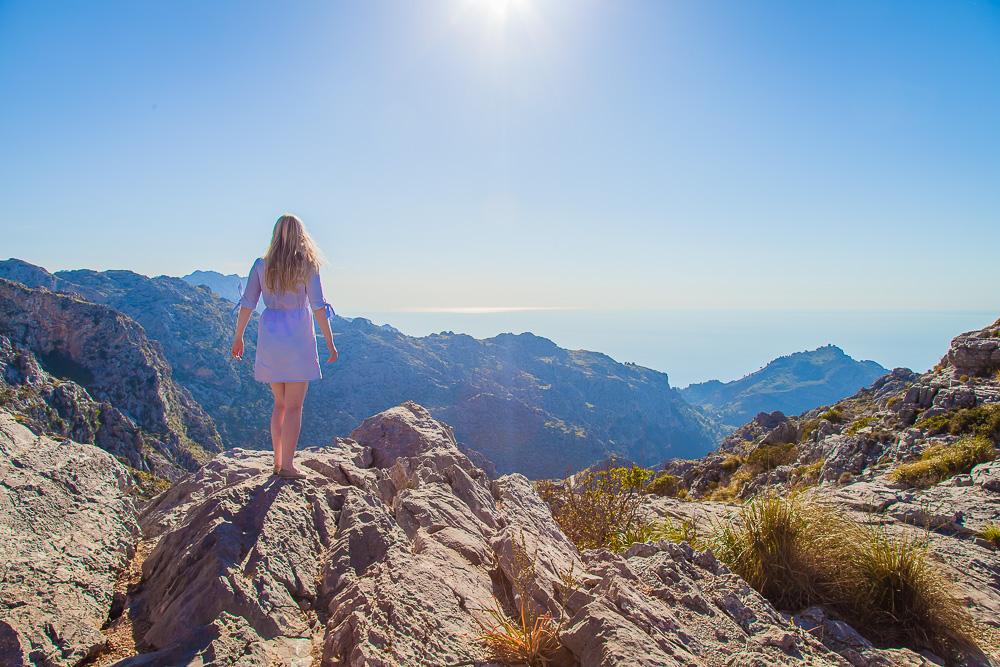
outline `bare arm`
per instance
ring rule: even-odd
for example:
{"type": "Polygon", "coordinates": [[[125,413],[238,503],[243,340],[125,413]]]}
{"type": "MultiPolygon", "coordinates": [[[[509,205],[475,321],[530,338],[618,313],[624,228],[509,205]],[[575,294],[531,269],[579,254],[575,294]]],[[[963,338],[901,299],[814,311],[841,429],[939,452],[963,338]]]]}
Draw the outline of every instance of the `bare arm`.
{"type": "Polygon", "coordinates": [[[231,351],[233,357],[238,359],[242,358],[244,350],[244,333],[250,318],[253,312],[253,310],[241,305],[239,313],[231,351]]]}
{"type": "Polygon", "coordinates": [[[324,337],[329,353],[327,360],[328,364],[337,361],[339,354],[335,345],[329,319],[328,319],[325,306],[313,309],[314,317],[324,337]]]}
{"type": "Polygon", "coordinates": [[[313,272],[306,284],[306,292],[316,320],[325,339],[329,353],[327,362],[331,363],[336,361],[339,355],[334,342],[329,318],[333,316],[333,309],[325,298],[321,278],[318,270],[313,272]]]}
{"type": "Polygon", "coordinates": [[[262,291],[259,275],[257,271],[259,262],[255,261],[249,273],[247,284],[239,300],[240,307],[231,352],[234,358],[241,359],[244,351],[244,344],[243,337],[250,318],[258,302],[262,291]]]}

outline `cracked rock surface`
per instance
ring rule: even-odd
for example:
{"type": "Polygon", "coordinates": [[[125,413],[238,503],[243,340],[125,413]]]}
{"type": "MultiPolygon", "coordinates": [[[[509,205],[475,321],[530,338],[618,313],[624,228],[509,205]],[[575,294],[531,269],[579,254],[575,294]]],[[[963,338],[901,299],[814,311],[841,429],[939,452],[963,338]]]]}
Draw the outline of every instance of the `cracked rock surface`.
{"type": "Polygon", "coordinates": [[[111,608],[115,579],[130,557],[139,530],[130,474],[122,464],[95,446],[34,435],[5,411],[0,410],[0,601],[0,664],[7,666],[75,665],[105,644],[101,629],[111,608]]]}
{"type": "Polygon", "coordinates": [[[563,647],[554,665],[747,665],[850,664],[789,620],[710,555],[666,542],[636,545],[623,555],[600,550],[580,554],[560,530],[528,480],[517,473],[491,480],[457,448],[451,429],[412,402],[370,417],[346,439],[297,453],[297,467],[308,475],[303,481],[271,477],[271,454],[236,449],[227,451],[159,497],[140,517],[147,538],[159,540],[143,567],[143,579],[128,601],[141,653],[118,665],[491,665],[477,638],[496,599],[510,614],[519,604],[555,617],[563,647]]]}

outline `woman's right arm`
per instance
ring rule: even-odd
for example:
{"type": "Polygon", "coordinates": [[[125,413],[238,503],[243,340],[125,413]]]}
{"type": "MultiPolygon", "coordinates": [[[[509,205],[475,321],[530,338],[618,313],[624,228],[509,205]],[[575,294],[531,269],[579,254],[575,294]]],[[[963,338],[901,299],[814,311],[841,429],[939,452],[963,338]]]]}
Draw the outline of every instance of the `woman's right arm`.
{"type": "Polygon", "coordinates": [[[243,337],[250,318],[259,300],[261,292],[261,286],[258,268],[259,260],[256,260],[252,266],[248,278],[246,287],[243,292],[239,301],[240,307],[231,352],[234,358],[241,359],[244,351],[244,344],[243,337]]]}

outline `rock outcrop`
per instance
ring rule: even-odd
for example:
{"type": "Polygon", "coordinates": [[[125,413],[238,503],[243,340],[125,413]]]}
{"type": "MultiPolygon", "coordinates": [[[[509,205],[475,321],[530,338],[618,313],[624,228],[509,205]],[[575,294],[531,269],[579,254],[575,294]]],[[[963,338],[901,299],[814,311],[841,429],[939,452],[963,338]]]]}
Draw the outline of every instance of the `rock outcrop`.
{"type": "Polygon", "coordinates": [[[520,608],[554,616],[561,644],[553,665],[750,665],[849,664],[808,633],[789,624],[770,604],[708,554],[665,542],[636,545],[623,555],[600,550],[580,554],[561,531],[529,481],[517,473],[491,480],[458,449],[452,432],[417,404],[405,403],[366,420],[351,435],[328,446],[300,451],[296,463],[308,476],[295,482],[271,477],[269,455],[240,449],[229,450],[174,486],[143,511],[141,522],[147,540],[157,541],[126,604],[140,653],[119,662],[120,666],[206,664],[271,665],[492,665],[478,636],[494,624],[486,611],[498,607],[513,617],[520,608]]]}
{"type": "MultiPolygon", "coordinates": [[[[769,489],[799,491],[849,512],[862,523],[884,526],[891,532],[926,538],[933,557],[957,584],[973,618],[995,636],[1000,636],[1000,549],[980,536],[985,528],[1000,525],[1000,451],[993,449],[994,458],[977,464],[966,474],[952,474],[926,488],[914,488],[895,479],[891,472],[902,464],[914,461],[931,447],[951,445],[963,438],[977,435],[1000,445],[1000,320],[984,328],[957,336],[938,365],[922,375],[898,368],[847,399],[790,418],[780,413],[762,413],[727,437],[717,451],[699,460],[669,460],[662,467],[676,476],[688,497],[736,502],[769,489]]],[[[678,506],[697,506],[710,521],[726,515],[727,509],[718,503],[684,503],[671,499],[649,499],[645,511],[649,517],[690,517],[691,510],[678,511],[678,506]]]]}
{"type": "Polygon", "coordinates": [[[109,616],[116,579],[131,555],[139,530],[131,476],[125,467],[98,447],[34,435],[5,411],[0,411],[0,563],[0,664],[7,666],[74,666],[101,649],[106,640],[100,629],[109,616]]]}
{"type": "Polygon", "coordinates": [[[177,478],[183,469],[193,469],[211,452],[220,451],[222,444],[213,422],[186,390],[173,381],[171,370],[156,344],[148,339],[142,327],[117,311],[67,295],[28,287],[0,278],[0,391],[5,407],[20,414],[27,425],[40,433],[51,433],[100,446],[128,461],[132,466],[171,480],[177,478]]]}

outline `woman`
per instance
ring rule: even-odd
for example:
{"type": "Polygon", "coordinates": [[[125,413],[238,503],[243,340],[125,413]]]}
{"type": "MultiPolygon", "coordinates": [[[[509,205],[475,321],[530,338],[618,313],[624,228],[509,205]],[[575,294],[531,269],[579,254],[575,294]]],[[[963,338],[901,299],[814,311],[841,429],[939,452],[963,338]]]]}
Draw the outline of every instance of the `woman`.
{"type": "Polygon", "coordinates": [[[317,248],[300,219],[293,215],[282,215],[275,224],[270,245],[264,257],[256,259],[251,268],[246,287],[239,301],[239,312],[231,354],[241,360],[244,350],[244,332],[261,295],[266,306],[259,321],[254,373],[256,380],[269,383],[275,399],[270,426],[274,457],[274,474],[283,478],[300,479],[306,477],[293,467],[293,458],[301,427],[302,406],[309,381],[322,378],[313,318],[319,325],[329,351],[328,363],[336,362],[338,355],[330,325],[333,309],[324,297],[319,271],[320,257],[317,248]]]}

